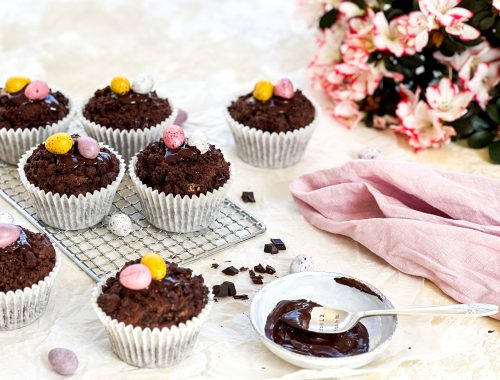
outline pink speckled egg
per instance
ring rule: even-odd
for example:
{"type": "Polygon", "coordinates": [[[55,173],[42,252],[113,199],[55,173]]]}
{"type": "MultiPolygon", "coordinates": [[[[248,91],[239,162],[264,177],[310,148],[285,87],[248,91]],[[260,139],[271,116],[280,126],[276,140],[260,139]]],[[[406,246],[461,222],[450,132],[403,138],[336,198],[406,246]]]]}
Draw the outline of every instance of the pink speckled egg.
{"type": "Polygon", "coordinates": [[[152,275],[150,269],[146,266],[142,264],[134,264],[127,267],[121,271],[119,278],[121,285],[128,289],[135,290],[141,290],[147,288],[150,284],[152,280],[152,275]]]}
{"type": "Polygon", "coordinates": [[[18,226],[11,224],[1,224],[0,227],[0,248],[5,248],[18,240],[20,236],[20,229],[18,226]]]}
{"type": "Polygon", "coordinates": [[[180,126],[173,124],[166,129],[163,134],[163,139],[167,148],[174,150],[179,148],[183,145],[185,141],[185,137],[183,129],[180,126]]]}
{"type": "Polygon", "coordinates": [[[46,82],[39,80],[35,80],[28,84],[25,89],[24,93],[27,98],[31,100],[42,100],[46,98],[48,96],[49,92],[49,87],[46,82]]]}
{"type": "Polygon", "coordinates": [[[79,362],[77,357],[75,353],[69,349],[63,348],[55,348],[49,351],[48,358],[49,362],[56,373],[61,374],[59,375],[69,376],[74,374],[78,368],[79,362]]]}
{"type": "Polygon", "coordinates": [[[295,92],[294,86],[293,85],[289,78],[283,78],[278,81],[274,87],[274,93],[275,95],[286,99],[290,99],[294,96],[295,92]]]}
{"type": "Polygon", "coordinates": [[[94,159],[99,155],[100,151],[100,147],[97,141],[91,137],[85,136],[83,136],[78,138],[77,142],[79,151],[82,156],[88,159],[94,159]]]}
{"type": "Polygon", "coordinates": [[[177,125],[181,125],[188,119],[188,115],[187,112],[179,108],[177,116],[173,124],[177,125]]]}

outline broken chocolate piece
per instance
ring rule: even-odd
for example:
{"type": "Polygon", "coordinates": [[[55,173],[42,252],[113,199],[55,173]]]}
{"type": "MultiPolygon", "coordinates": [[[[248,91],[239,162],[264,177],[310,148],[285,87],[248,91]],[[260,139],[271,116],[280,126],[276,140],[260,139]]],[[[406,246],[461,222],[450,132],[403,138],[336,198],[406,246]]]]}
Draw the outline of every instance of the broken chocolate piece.
{"type": "Polygon", "coordinates": [[[271,275],[275,273],[276,273],[276,269],[273,267],[269,265],[266,265],[265,272],[271,275]]]}
{"type": "Polygon", "coordinates": [[[219,264],[215,263],[212,263],[211,268],[216,269],[219,267],[219,264]]]}
{"type": "Polygon", "coordinates": [[[254,266],[254,271],[258,273],[266,273],[266,268],[265,268],[260,264],[256,265],[258,266],[254,266]]]}
{"type": "Polygon", "coordinates": [[[252,192],[242,192],[242,194],[241,198],[244,203],[255,203],[254,193],[252,192]]]}
{"type": "Polygon", "coordinates": [[[277,254],[279,251],[277,247],[273,244],[265,244],[264,248],[264,252],[273,254],[277,254]]]}
{"type": "Polygon", "coordinates": [[[273,238],[272,237],[271,242],[278,250],[286,250],[286,247],[282,240],[277,238],[273,238]]]}
{"type": "Polygon", "coordinates": [[[249,269],[246,267],[240,267],[239,271],[242,272],[246,271],[249,269]]]}
{"type": "Polygon", "coordinates": [[[234,283],[227,281],[225,281],[221,284],[228,287],[228,292],[229,296],[233,296],[237,294],[237,292],[234,283]]]}
{"type": "Polygon", "coordinates": [[[225,297],[229,296],[229,292],[228,287],[229,286],[221,284],[223,285],[214,285],[212,289],[212,291],[215,297],[225,297]]]}
{"type": "Polygon", "coordinates": [[[254,284],[263,284],[263,276],[259,275],[256,275],[254,271],[253,270],[249,270],[249,275],[251,279],[254,284]]]}
{"type": "Polygon", "coordinates": [[[240,294],[242,295],[234,295],[233,298],[239,300],[248,300],[249,298],[249,296],[245,294],[240,294]]]}
{"type": "Polygon", "coordinates": [[[239,270],[233,266],[229,266],[231,267],[228,267],[221,271],[225,274],[231,276],[233,276],[239,273],[239,270]]]}

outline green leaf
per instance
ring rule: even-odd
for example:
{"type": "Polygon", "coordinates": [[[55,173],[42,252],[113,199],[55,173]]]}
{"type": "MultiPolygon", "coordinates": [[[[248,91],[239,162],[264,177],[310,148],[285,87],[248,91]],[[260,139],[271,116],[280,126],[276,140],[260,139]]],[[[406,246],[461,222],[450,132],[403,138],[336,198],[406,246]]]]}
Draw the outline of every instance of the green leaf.
{"type": "Polygon", "coordinates": [[[486,111],[491,120],[498,124],[500,124],[500,119],[499,106],[493,103],[487,104],[486,111]]]}
{"type": "Polygon", "coordinates": [[[492,17],[487,17],[485,18],[484,18],[480,21],[478,26],[481,31],[485,31],[490,29],[494,24],[495,23],[495,19],[492,17]]]}
{"type": "Polygon", "coordinates": [[[338,13],[339,15],[339,10],[335,8],[333,8],[327,12],[320,18],[319,23],[319,28],[322,29],[327,29],[334,25],[337,19],[338,13]]]}
{"type": "Polygon", "coordinates": [[[469,136],[475,132],[475,130],[472,125],[470,121],[470,119],[462,118],[452,123],[452,125],[456,132],[456,139],[460,139],[465,138],[469,136]]]}
{"type": "Polygon", "coordinates": [[[483,148],[487,146],[492,142],[494,138],[493,134],[487,131],[478,131],[473,134],[468,138],[467,142],[469,147],[474,149],[478,149],[483,148]]]}
{"type": "Polygon", "coordinates": [[[489,154],[491,162],[495,164],[500,164],[500,141],[495,141],[489,145],[489,154]]]}
{"type": "Polygon", "coordinates": [[[471,123],[473,127],[476,131],[486,130],[491,129],[492,126],[485,120],[476,114],[470,118],[471,123]]]}

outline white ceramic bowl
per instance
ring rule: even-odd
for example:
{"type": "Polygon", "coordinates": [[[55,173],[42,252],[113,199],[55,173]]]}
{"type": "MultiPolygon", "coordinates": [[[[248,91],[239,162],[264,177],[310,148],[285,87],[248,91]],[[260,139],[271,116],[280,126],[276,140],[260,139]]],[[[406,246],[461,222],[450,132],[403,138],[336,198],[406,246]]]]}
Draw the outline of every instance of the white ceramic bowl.
{"type": "Polygon", "coordinates": [[[279,301],[304,299],[313,301],[325,306],[336,307],[355,311],[373,309],[390,309],[394,306],[380,291],[371,285],[358,279],[354,279],[366,285],[383,300],[354,288],[336,282],[335,278],[341,277],[354,278],[343,274],[331,272],[305,272],[288,275],[272,282],[263,287],[254,297],[251,305],[250,314],[252,325],[266,347],[272,352],[284,360],[299,367],[311,369],[327,369],[356,368],[370,363],[388,347],[397,326],[397,316],[371,317],[361,320],[369,332],[369,351],[362,354],[333,358],[315,357],[292,352],[278,345],[266,337],[264,329],[267,317],[279,301]]]}

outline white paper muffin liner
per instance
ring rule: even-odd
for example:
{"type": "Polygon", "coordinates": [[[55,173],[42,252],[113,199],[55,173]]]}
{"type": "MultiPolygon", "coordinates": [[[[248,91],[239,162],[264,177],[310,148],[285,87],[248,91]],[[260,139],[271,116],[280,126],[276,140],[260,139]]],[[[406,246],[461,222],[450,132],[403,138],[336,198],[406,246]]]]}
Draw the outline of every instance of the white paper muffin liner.
{"type": "MultiPolygon", "coordinates": [[[[103,324],[110,340],[113,352],[123,361],[136,367],[157,368],[172,366],[186,358],[191,354],[200,331],[201,326],[207,318],[213,303],[213,294],[209,291],[208,302],[198,316],[170,328],[147,328],[135,327],[111,318],[97,305],[97,300],[102,291],[102,286],[109,276],[98,284],[92,294],[92,305],[98,317],[103,324]]],[[[210,287],[206,284],[210,291],[210,287]]]]}
{"type": "Polygon", "coordinates": [[[154,190],[150,187],[142,183],[135,173],[135,168],[137,161],[137,156],[134,156],[129,165],[129,173],[132,180],[136,187],[144,214],[147,220],[153,225],[160,229],[171,232],[184,233],[198,231],[208,227],[216,218],[220,211],[231,184],[233,175],[233,169],[230,169],[230,177],[224,185],[210,192],[198,195],[188,196],[184,196],[168,194],[154,190]]]}
{"type": "Polygon", "coordinates": [[[98,141],[110,146],[118,151],[122,156],[127,164],[133,156],[151,142],[160,138],[167,127],[173,124],[177,116],[178,110],[169,99],[169,103],[172,110],[172,114],[162,122],[154,126],[145,129],[123,130],[102,126],[85,118],[83,114],[88,98],[82,104],[78,113],[78,121],[83,127],[86,133],[98,141]]]}
{"type": "Polygon", "coordinates": [[[315,118],[310,124],[302,128],[292,131],[286,132],[272,133],[243,125],[232,118],[228,110],[229,105],[224,108],[224,114],[233,135],[236,145],[238,155],[244,162],[257,167],[273,169],[284,168],[292,166],[300,161],[315,128],[319,121],[321,112],[317,103],[313,100],[308,98],[315,108],[315,118]]]}
{"type": "Polygon", "coordinates": [[[24,169],[27,160],[32,154],[36,147],[34,147],[23,155],[18,165],[18,170],[21,181],[28,192],[38,217],[45,223],[53,227],[65,230],[77,230],[90,227],[98,223],[108,214],[111,207],[114,196],[126,170],[126,164],[120,155],[110,147],[102,144],[101,146],[109,149],[118,159],[120,163],[120,170],[115,180],[108,186],[90,193],[71,196],[56,194],[42,190],[28,181],[24,169]]]}
{"type": "Polygon", "coordinates": [[[0,292],[0,330],[11,330],[20,328],[30,324],[37,320],[45,311],[48,303],[51,289],[54,281],[59,271],[61,264],[61,259],[60,255],[56,250],[56,261],[53,269],[44,279],[33,285],[20,290],[4,292],[0,292]]]}
{"type": "Polygon", "coordinates": [[[68,105],[69,111],[65,117],[57,122],[50,125],[29,129],[12,129],[0,128],[0,160],[13,165],[17,164],[22,155],[31,148],[45,141],[51,135],[58,132],[62,132],[67,130],[70,123],[76,115],[78,107],[75,101],[64,92],[52,86],[52,91],[60,91],[69,101],[68,105]]]}

